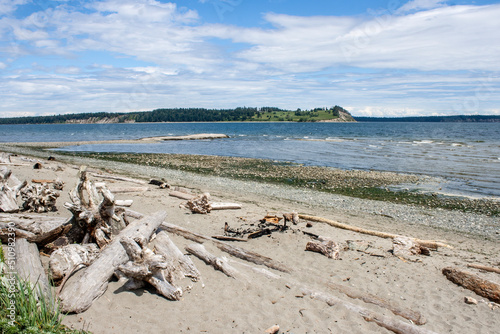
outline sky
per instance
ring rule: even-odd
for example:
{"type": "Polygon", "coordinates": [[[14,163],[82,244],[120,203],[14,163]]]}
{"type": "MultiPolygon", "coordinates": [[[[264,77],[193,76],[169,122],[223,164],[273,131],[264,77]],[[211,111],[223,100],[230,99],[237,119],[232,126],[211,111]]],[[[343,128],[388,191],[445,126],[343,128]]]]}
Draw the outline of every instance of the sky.
{"type": "Polygon", "coordinates": [[[184,107],[223,108],[272,106],[292,110],[340,105],[356,116],[408,116],[480,114],[500,116],[500,1],[380,0],[365,1],[329,0],[197,0],[171,1],[146,0],[56,1],[34,0],[0,0],[0,117],[34,116],[88,112],[125,112],[184,107]]]}

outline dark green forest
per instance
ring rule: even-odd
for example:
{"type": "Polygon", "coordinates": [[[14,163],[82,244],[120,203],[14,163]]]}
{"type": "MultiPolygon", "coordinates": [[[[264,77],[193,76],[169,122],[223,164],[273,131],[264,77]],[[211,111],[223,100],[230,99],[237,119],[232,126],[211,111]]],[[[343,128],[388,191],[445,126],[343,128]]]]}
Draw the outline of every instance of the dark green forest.
{"type": "Polygon", "coordinates": [[[103,112],[89,113],[67,114],[47,116],[20,117],[10,118],[0,118],[0,124],[43,124],[66,123],[88,123],[111,122],[115,123],[134,122],[233,122],[256,121],[301,121],[312,122],[320,120],[326,120],[339,118],[341,114],[345,117],[352,121],[352,117],[346,110],[339,106],[335,106],[331,108],[317,108],[310,110],[285,110],[275,107],[263,107],[259,108],[251,107],[240,107],[233,109],[178,108],[164,108],[151,111],[124,113],[111,113],[103,112]]]}

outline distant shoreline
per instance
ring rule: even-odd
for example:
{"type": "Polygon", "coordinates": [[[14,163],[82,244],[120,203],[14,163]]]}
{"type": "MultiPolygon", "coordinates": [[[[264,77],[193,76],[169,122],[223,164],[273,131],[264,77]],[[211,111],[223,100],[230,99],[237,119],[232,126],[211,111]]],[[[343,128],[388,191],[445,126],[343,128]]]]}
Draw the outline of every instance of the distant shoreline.
{"type": "Polygon", "coordinates": [[[493,123],[500,122],[500,115],[455,115],[453,116],[423,116],[401,117],[361,117],[353,116],[357,122],[447,122],[468,123],[466,122],[475,123],[479,122],[484,123],[493,123]]]}

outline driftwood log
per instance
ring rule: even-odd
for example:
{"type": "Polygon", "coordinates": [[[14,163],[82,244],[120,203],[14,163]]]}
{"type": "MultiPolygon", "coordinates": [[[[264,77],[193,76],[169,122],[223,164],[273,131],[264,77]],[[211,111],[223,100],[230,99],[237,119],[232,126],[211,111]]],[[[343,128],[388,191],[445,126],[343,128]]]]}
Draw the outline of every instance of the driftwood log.
{"type": "Polygon", "coordinates": [[[166,278],[164,274],[164,269],[168,269],[168,265],[164,256],[156,254],[146,246],[146,241],[141,238],[137,238],[133,239],[127,236],[120,238],[120,242],[125,250],[129,258],[128,262],[119,266],[118,270],[135,281],[144,281],[152,285],[158,293],[170,300],[179,300],[182,295],[182,289],[173,286],[166,278]]]}
{"type": "Polygon", "coordinates": [[[395,333],[402,334],[437,334],[434,332],[415,325],[392,318],[377,312],[374,312],[362,306],[357,305],[347,301],[345,301],[332,295],[312,290],[303,286],[301,289],[303,294],[311,296],[311,298],[320,300],[326,302],[329,306],[339,305],[349,310],[357,313],[363,317],[365,321],[374,322],[379,326],[387,329],[395,333]]]}
{"type": "Polygon", "coordinates": [[[340,252],[341,248],[339,244],[332,240],[324,240],[320,241],[316,240],[310,240],[306,245],[306,250],[308,251],[317,252],[322,254],[329,258],[336,260],[340,260],[340,252]]]}
{"type": "Polygon", "coordinates": [[[407,308],[397,306],[384,299],[374,295],[368,293],[362,292],[357,289],[342,285],[333,283],[329,283],[328,286],[331,288],[341,292],[351,298],[356,299],[360,299],[366,303],[370,303],[390,310],[394,314],[400,316],[409,320],[418,325],[422,325],[427,322],[423,315],[420,313],[407,308]]]}
{"type": "Polygon", "coordinates": [[[481,296],[486,298],[495,303],[500,303],[500,285],[490,281],[481,278],[471,273],[454,268],[443,268],[442,272],[450,281],[456,284],[472,291],[481,296]]]}
{"type": "Polygon", "coordinates": [[[17,203],[17,197],[19,193],[28,183],[25,181],[16,185],[12,187],[8,186],[8,181],[12,174],[12,170],[2,170],[0,173],[0,212],[12,213],[19,211],[19,206],[17,203]]]}
{"type": "Polygon", "coordinates": [[[49,266],[49,273],[54,281],[59,281],[71,274],[78,266],[83,265],[88,267],[97,257],[99,253],[99,249],[97,245],[92,243],[93,244],[86,244],[82,245],[78,244],[72,244],[64,246],[56,250],[50,255],[49,266]]]}
{"type": "Polygon", "coordinates": [[[199,234],[192,232],[175,225],[167,223],[165,223],[160,226],[167,231],[181,236],[189,240],[199,243],[203,243],[206,241],[211,241],[221,250],[236,257],[253,263],[266,266],[269,268],[284,272],[289,272],[293,271],[289,267],[270,258],[252,251],[246,250],[242,248],[228,244],[228,243],[221,241],[199,234]]]}
{"type": "Polygon", "coordinates": [[[88,267],[75,273],[66,283],[59,296],[61,303],[61,310],[64,312],[79,313],[88,309],[94,300],[98,298],[104,293],[107,288],[108,282],[119,265],[126,263],[129,259],[125,250],[119,240],[123,237],[140,238],[148,240],[156,229],[162,224],[166,217],[166,212],[159,212],[135,221],[130,224],[105,248],[101,252],[95,261],[88,267]]]}
{"type": "Polygon", "coordinates": [[[227,259],[214,256],[214,255],[208,252],[202,244],[192,244],[185,247],[186,251],[204,261],[207,265],[211,265],[217,270],[221,271],[227,276],[232,278],[236,278],[238,271],[228,263],[227,259]]]}
{"type": "Polygon", "coordinates": [[[28,282],[32,285],[34,291],[40,298],[43,294],[43,298],[53,304],[54,301],[52,291],[46,274],[43,268],[37,246],[34,244],[29,242],[25,239],[17,239],[15,245],[15,254],[16,258],[15,265],[16,271],[20,278],[28,282]]]}
{"type": "Polygon", "coordinates": [[[420,260],[414,256],[416,255],[425,255],[430,256],[430,250],[417,242],[416,242],[411,238],[400,236],[393,238],[393,255],[394,255],[402,259],[413,261],[418,261],[420,260]]]}
{"type": "Polygon", "coordinates": [[[211,203],[210,203],[212,210],[235,210],[243,208],[241,204],[233,203],[231,203],[213,202],[211,203]]]}
{"type": "Polygon", "coordinates": [[[104,179],[108,179],[122,181],[134,183],[139,184],[147,184],[147,181],[131,178],[120,176],[105,174],[95,173],[91,173],[92,176],[104,179]]]}
{"type": "Polygon", "coordinates": [[[189,256],[183,254],[180,250],[172,241],[165,231],[161,231],[156,236],[155,240],[153,241],[155,253],[162,255],[166,258],[167,267],[164,271],[164,273],[170,283],[175,284],[182,279],[186,277],[192,278],[190,280],[197,281],[201,279],[201,275],[189,256]]]}
{"type": "Polygon", "coordinates": [[[63,218],[38,215],[20,214],[0,214],[0,238],[2,242],[6,242],[7,235],[9,227],[14,230],[17,238],[26,238],[28,241],[36,243],[41,246],[56,239],[60,235],[68,231],[71,227],[71,218],[63,218]]]}
{"type": "Polygon", "coordinates": [[[500,274],[500,268],[496,268],[482,265],[478,264],[468,264],[468,267],[477,269],[490,272],[494,272],[500,274]]]}
{"type": "Polygon", "coordinates": [[[72,230],[68,233],[69,243],[81,243],[96,242],[100,248],[105,247],[120,230],[124,228],[126,224],[115,214],[115,202],[114,195],[105,187],[97,189],[94,183],[87,178],[86,166],[81,166],[79,173],[79,181],[76,186],[70,193],[70,198],[73,203],[67,202],[63,205],[73,213],[75,223],[72,230]],[[84,189],[87,194],[84,194],[84,189]]]}
{"type": "MultiPolygon", "coordinates": [[[[320,222],[328,224],[335,227],[352,231],[364,234],[385,238],[393,239],[401,236],[399,235],[377,231],[368,230],[361,228],[345,224],[325,218],[314,216],[299,214],[299,218],[311,221],[320,222]]],[[[428,240],[424,240],[412,238],[415,242],[422,246],[436,251],[439,247],[454,248],[446,244],[439,241],[428,240]]]]}
{"type": "Polygon", "coordinates": [[[195,195],[188,193],[187,193],[180,191],[174,191],[176,190],[169,192],[169,196],[170,196],[186,200],[191,200],[196,197],[195,195]]]}

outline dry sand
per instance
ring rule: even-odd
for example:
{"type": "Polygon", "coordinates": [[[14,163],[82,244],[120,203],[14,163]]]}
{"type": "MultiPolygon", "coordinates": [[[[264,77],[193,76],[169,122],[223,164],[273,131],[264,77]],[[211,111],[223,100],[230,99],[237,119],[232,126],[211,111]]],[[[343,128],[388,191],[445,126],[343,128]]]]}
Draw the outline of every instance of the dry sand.
{"type": "MultiPolygon", "coordinates": [[[[321,223],[314,223],[308,228],[304,220],[285,232],[272,234],[237,245],[270,257],[292,268],[292,272],[287,274],[272,270],[281,279],[271,279],[240,264],[233,264],[243,274],[237,279],[230,278],[192,257],[202,276],[202,282],[185,282],[192,287],[179,301],[169,301],[150,290],[122,291],[120,284],[112,282],[105,293],[84,313],[66,316],[63,323],[78,329],[84,328],[96,333],[262,333],[274,324],[280,325],[280,333],[392,333],[337,304],[331,307],[322,301],[303,296],[296,283],[336,296],[341,299],[403,321],[407,321],[379,307],[352,299],[330,288],[329,283],[345,285],[387,300],[396,305],[422,313],[428,322],[422,328],[439,333],[500,333],[500,310],[483,298],[448,281],[440,272],[444,267],[453,266],[466,269],[469,262],[498,267],[500,263],[498,236],[488,238],[405,222],[404,217],[388,217],[366,211],[372,201],[362,201],[359,210],[339,210],[332,206],[314,205],[314,198],[306,203],[247,191],[244,187],[219,190],[215,185],[225,183],[225,179],[212,178],[210,183],[203,184],[203,178],[198,184],[180,179],[167,181],[193,189],[194,193],[211,192],[214,201],[238,202],[244,206],[241,210],[213,211],[206,215],[194,214],[178,206],[186,201],[168,196],[169,190],[148,185],[148,190],[142,193],[116,194],[116,199],[134,199],[131,209],[146,214],[162,210],[168,211],[168,222],[205,235],[221,235],[226,221],[232,227],[237,227],[244,222],[256,222],[268,213],[296,212],[320,216],[352,225],[424,239],[446,240],[454,249],[441,248],[429,256],[419,256],[420,262],[404,261],[388,252],[392,247],[392,241],[335,228],[321,223]],[[372,243],[375,256],[355,251],[346,251],[341,254],[341,260],[333,260],[317,253],[305,251],[305,245],[310,239],[301,230],[328,237],[340,242],[348,240],[365,240],[372,243]],[[477,305],[469,305],[463,301],[467,295],[480,301],[477,305]]],[[[12,160],[25,166],[8,166],[18,179],[60,179],[66,183],[58,203],[58,211],[50,214],[69,217],[71,213],[62,206],[77,181],[77,167],[65,163],[42,160],[43,170],[32,169],[34,162],[13,156],[12,160]]],[[[137,184],[91,176],[97,181],[107,183],[109,188],[137,184]]],[[[470,269],[466,270],[500,284],[500,275],[470,269]]],[[[181,250],[191,242],[172,234],[172,239],[181,250]]],[[[218,256],[229,256],[207,242],[205,248],[218,256]]],[[[421,209],[422,217],[438,215],[440,211],[421,209]]],[[[314,192],[308,191],[307,196],[314,196],[314,192]]]]}

